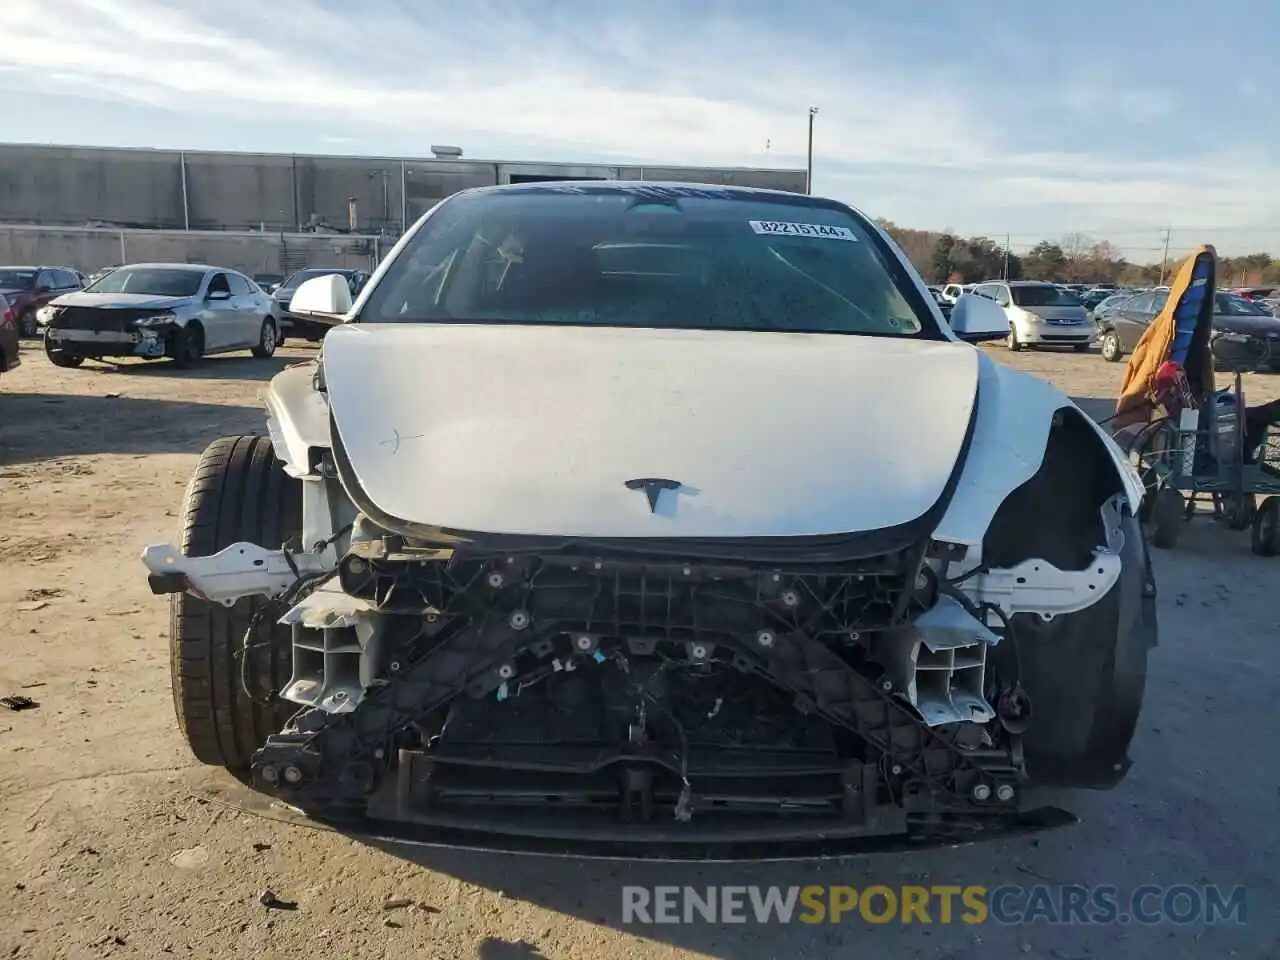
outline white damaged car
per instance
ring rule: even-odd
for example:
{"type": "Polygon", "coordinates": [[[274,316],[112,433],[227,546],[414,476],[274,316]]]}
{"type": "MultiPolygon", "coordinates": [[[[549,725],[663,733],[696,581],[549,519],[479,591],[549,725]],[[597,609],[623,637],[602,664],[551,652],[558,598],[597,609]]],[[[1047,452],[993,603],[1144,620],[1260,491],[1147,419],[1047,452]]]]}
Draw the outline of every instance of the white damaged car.
{"type": "Polygon", "coordinates": [[[322,820],[375,825],[379,835],[499,849],[664,858],[819,856],[906,842],[952,842],[1071,821],[1067,812],[1039,805],[1037,788],[1108,788],[1124,777],[1155,631],[1154,584],[1137,514],[1143,486],[1113,441],[1063,394],[964,342],[1007,336],[1004,312],[984,297],[960,296],[948,324],[904,255],[870,219],[839,202],[788,193],[682,184],[603,182],[479,188],[444,199],[399,241],[353,305],[344,279],[319,277],[299,287],[290,310],[336,321],[316,361],[277,374],[266,395],[268,437],[221,438],[205,451],[187,491],[182,542],[145,550],[152,590],[172,595],[173,686],[179,722],[197,758],[250,775],[254,786],[322,820]]]}

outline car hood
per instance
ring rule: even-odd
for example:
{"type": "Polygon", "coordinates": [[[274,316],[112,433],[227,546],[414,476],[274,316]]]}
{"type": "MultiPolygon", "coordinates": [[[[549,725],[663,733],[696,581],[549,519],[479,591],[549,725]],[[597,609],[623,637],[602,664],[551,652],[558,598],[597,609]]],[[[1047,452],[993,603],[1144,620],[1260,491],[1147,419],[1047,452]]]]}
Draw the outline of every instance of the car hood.
{"type": "Polygon", "coordinates": [[[54,306],[142,309],[167,309],[188,305],[194,301],[194,297],[168,297],[143,294],[78,292],[63,295],[51,301],[54,306]]]}
{"type": "Polygon", "coordinates": [[[1088,316],[1086,307],[1082,305],[1061,305],[1057,306],[1025,306],[1018,308],[1025,312],[1044,320],[1063,322],[1085,322],[1088,316]]]}
{"type": "Polygon", "coordinates": [[[471,532],[601,538],[810,536],[892,528],[925,516],[946,497],[967,445],[979,377],[979,351],[963,343],[860,336],[484,324],[348,324],[329,331],[322,360],[329,401],[356,502],[402,522],[471,532]],[[645,492],[626,484],[647,477],[681,483],[679,490],[662,492],[652,511],[645,492]]]}

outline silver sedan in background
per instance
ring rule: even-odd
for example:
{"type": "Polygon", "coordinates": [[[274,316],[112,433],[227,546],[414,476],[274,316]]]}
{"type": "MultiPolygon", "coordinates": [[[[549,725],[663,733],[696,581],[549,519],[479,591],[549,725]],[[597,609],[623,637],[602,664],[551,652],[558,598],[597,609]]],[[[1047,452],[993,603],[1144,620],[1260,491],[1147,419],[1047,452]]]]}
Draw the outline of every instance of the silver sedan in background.
{"type": "Polygon", "coordinates": [[[234,270],[204,265],[151,263],[120,266],[82,291],[58,297],[39,312],[47,356],[56,366],[78,367],[85,359],[132,356],[155,360],[165,356],[179,366],[189,366],[208,355],[248,349],[257,357],[271,357],[280,341],[278,323],[272,315],[270,297],[244,275],[234,270]]]}

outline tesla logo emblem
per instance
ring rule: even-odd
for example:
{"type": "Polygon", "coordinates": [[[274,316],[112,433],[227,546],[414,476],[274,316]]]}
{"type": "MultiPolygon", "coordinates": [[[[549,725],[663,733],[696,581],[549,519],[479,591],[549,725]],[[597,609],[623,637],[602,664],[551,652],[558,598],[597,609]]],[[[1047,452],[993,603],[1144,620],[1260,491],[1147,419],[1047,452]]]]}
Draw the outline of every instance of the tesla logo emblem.
{"type": "Polygon", "coordinates": [[[656,513],[656,509],[660,495],[664,490],[677,491],[683,486],[680,482],[662,478],[639,478],[626,481],[625,486],[631,490],[644,492],[646,496],[652,513],[656,513]]]}

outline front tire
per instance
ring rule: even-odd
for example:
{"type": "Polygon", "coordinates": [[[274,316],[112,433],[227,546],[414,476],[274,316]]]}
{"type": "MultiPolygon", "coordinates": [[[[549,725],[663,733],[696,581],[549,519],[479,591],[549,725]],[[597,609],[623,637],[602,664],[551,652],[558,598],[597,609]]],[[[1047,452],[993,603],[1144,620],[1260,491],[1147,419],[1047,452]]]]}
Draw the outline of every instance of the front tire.
{"type": "Polygon", "coordinates": [[[252,348],[252,356],[259,358],[270,358],[275,352],[279,343],[277,336],[277,329],[274,321],[269,318],[262,322],[258,344],[252,348]]]}
{"type": "Polygon", "coordinates": [[[64,368],[77,368],[83,364],[84,357],[53,347],[50,340],[46,337],[44,341],[44,348],[46,356],[55,367],[64,368]]]}
{"type": "MultiPolygon", "coordinates": [[[[295,713],[298,707],[276,696],[291,675],[291,631],[264,617],[254,626],[243,676],[255,696],[243,690],[241,663],[245,635],[254,614],[265,602],[260,598],[242,599],[229,608],[182,593],[171,596],[170,637],[172,695],[178,724],[197,760],[238,771],[248,769],[254,752],[295,713]]],[[[238,541],[252,542],[273,549],[300,533],[302,521],[302,483],[286,475],[267,438],[244,436],[218,439],[203,452],[185,495],[182,550],[184,556],[209,556],[238,541]]]]}
{"type": "Polygon", "coordinates": [[[192,323],[174,330],[169,340],[167,352],[174,366],[180,369],[187,369],[193,367],[202,359],[204,352],[204,332],[198,323],[192,323]]]}
{"type": "MultiPolygon", "coordinates": [[[[1023,737],[1028,772],[1033,787],[1108,789],[1123,779],[1130,765],[1128,753],[1144,699],[1148,651],[1158,643],[1154,580],[1138,520],[1127,515],[1122,522],[1124,536],[1121,575],[1110,591],[1089,608],[1059,616],[1033,630],[1018,630],[1016,659],[1034,710],[1034,721],[1023,737]]],[[[1012,644],[1000,643],[996,655],[1009,668],[1014,654],[1012,644]]]]}
{"type": "Polygon", "coordinates": [[[1106,331],[1100,340],[1100,351],[1103,359],[1109,362],[1118,362],[1123,358],[1123,353],[1118,336],[1114,331],[1106,331]]]}
{"type": "Polygon", "coordinates": [[[1016,327],[1011,324],[1007,338],[1007,348],[1013,352],[1018,352],[1022,350],[1023,346],[1017,335],[1016,327]]]}
{"type": "Polygon", "coordinates": [[[35,309],[27,308],[20,315],[18,320],[19,332],[22,337],[33,338],[38,335],[38,324],[35,309]]]}

